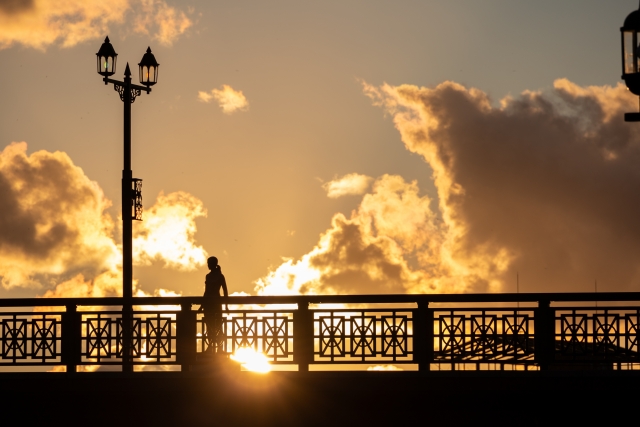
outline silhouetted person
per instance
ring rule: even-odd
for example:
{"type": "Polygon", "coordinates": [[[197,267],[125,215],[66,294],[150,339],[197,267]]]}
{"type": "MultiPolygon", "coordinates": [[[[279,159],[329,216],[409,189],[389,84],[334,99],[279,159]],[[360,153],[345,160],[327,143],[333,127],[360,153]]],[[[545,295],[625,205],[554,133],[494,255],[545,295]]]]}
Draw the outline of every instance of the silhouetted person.
{"type": "MultiPolygon", "coordinates": [[[[204,313],[204,319],[207,331],[206,334],[209,345],[208,350],[218,353],[222,351],[222,327],[223,323],[222,312],[222,304],[214,301],[205,301],[201,308],[204,313]]],[[[220,266],[216,257],[210,257],[207,261],[208,267],[210,271],[206,276],[204,298],[219,298],[221,289],[223,292],[223,296],[228,298],[228,292],[225,278],[221,271],[220,266]]]]}

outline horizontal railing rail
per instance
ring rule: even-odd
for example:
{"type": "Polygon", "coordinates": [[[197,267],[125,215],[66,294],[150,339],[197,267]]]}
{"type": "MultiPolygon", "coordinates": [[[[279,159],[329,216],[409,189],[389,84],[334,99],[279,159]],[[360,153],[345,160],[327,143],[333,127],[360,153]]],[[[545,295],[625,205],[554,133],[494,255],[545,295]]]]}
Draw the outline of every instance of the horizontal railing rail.
{"type": "MultiPolygon", "coordinates": [[[[499,294],[487,293],[465,294],[387,294],[365,295],[292,295],[270,296],[229,296],[225,303],[237,305],[248,304],[296,304],[300,303],[315,304],[328,304],[339,303],[344,304],[387,303],[466,303],[537,302],[541,301],[558,302],[614,302],[635,301],[640,303],[640,292],[621,292],[579,293],[503,293],[499,294]]],[[[79,306],[120,306],[126,303],[123,298],[115,297],[105,297],[103,298],[12,298],[0,299],[0,307],[66,306],[72,304],[79,306]]],[[[170,297],[135,297],[131,299],[133,305],[164,305],[199,304],[203,302],[203,296],[174,296],[170,297]]]]}
{"type": "Polygon", "coordinates": [[[112,365],[121,366],[123,370],[145,369],[154,365],[171,366],[184,370],[212,363],[247,346],[265,355],[272,365],[297,365],[298,370],[305,371],[315,366],[365,365],[382,369],[403,368],[424,370],[461,369],[640,369],[640,293],[531,293],[527,294],[436,294],[360,295],[248,296],[206,299],[202,297],[82,298],[0,299],[0,366],[6,369],[39,366],[55,369],[64,366],[67,372],[112,365]]]}

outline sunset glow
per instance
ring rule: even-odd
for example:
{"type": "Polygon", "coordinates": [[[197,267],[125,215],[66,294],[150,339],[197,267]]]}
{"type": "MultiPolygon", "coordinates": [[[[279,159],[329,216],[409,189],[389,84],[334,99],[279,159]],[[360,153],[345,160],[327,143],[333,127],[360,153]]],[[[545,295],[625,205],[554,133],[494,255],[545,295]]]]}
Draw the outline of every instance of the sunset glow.
{"type": "MultiPolygon", "coordinates": [[[[0,294],[7,297],[120,296],[122,275],[121,172],[123,168],[122,105],[117,93],[106,87],[95,69],[95,54],[108,35],[119,60],[101,59],[105,72],[116,66],[112,79],[121,79],[127,63],[135,66],[149,47],[163,70],[151,93],[138,96],[132,107],[131,170],[142,182],[142,220],[133,224],[133,277],[136,295],[152,295],[160,289],[187,296],[203,295],[207,256],[217,256],[231,292],[256,295],[505,292],[522,291],[591,291],[596,279],[600,292],[637,289],[640,234],[636,235],[640,204],[635,202],[640,129],[622,121],[623,113],[637,110],[637,101],[620,82],[620,22],[638,4],[568,0],[554,8],[534,2],[476,2],[469,0],[388,3],[375,1],[364,10],[359,5],[333,1],[278,8],[254,1],[238,5],[198,2],[188,5],[172,0],[116,0],[106,3],[41,0],[0,4],[0,87],[0,192],[5,209],[0,217],[0,294]]],[[[143,68],[142,81],[157,75],[143,68]]]]}
{"type": "Polygon", "coordinates": [[[190,0],[0,0],[0,378],[4,425],[101,424],[200,426],[361,426],[537,424],[633,425],[640,351],[640,0],[516,1],[512,0],[224,1],[190,0]]]}
{"type": "Polygon", "coordinates": [[[229,357],[240,364],[245,370],[260,373],[267,373],[271,371],[271,366],[268,362],[268,358],[263,354],[250,347],[241,347],[236,350],[234,354],[229,357]]]}

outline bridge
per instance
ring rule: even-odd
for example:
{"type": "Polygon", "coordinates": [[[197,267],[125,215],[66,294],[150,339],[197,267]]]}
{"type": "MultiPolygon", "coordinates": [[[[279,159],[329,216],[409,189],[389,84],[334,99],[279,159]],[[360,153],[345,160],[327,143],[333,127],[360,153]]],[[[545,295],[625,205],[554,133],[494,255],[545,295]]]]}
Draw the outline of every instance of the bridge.
{"type": "MultiPolygon", "coordinates": [[[[640,365],[638,338],[640,331],[640,293],[570,294],[351,295],[347,296],[251,296],[220,298],[215,303],[226,303],[230,309],[222,313],[222,328],[218,335],[218,355],[228,355],[243,347],[250,347],[264,354],[275,368],[282,364],[298,372],[313,369],[356,369],[377,364],[422,371],[442,370],[639,369],[640,365]]],[[[195,309],[203,303],[203,297],[152,297],[133,299],[129,311],[121,298],[10,299],[0,300],[0,366],[19,370],[26,367],[63,367],[68,372],[80,371],[86,366],[99,367],[118,366],[125,370],[149,370],[156,366],[185,372],[208,362],[211,351],[203,313],[195,309]],[[127,322],[130,326],[130,343],[125,342],[127,322]]]]}
{"type": "MultiPolygon", "coordinates": [[[[29,411],[31,403],[46,395],[38,404],[53,414],[67,407],[86,418],[106,404],[123,417],[136,413],[143,425],[152,421],[201,422],[211,415],[235,423],[309,424],[309,417],[322,425],[333,421],[322,408],[329,408],[356,422],[411,420],[428,408],[432,420],[449,421],[460,406],[481,411],[498,399],[502,410],[516,414],[525,402],[539,411],[529,416],[542,416],[543,408],[559,409],[597,399],[599,408],[632,405],[640,395],[637,385],[640,375],[640,293],[559,293],[555,294],[461,294],[302,296],[247,296],[214,299],[213,304],[227,304],[216,339],[210,339],[204,316],[198,309],[204,297],[165,297],[133,298],[130,305],[120,298],[0,299],[0,400],[4,407],[29,411]],[[225,358],[244,346],[266,355],[272,368],[285,370],[261,376],[243,371],[225,358]],[[166,414],[135,412],[131,405],[154,407],[169,396],[169,403],[162,404],[166,414]],[[399,413],[380,411],[403,406],[399,413]]],[[[592,422],[599,413],[595,408],[585,420],[592,422]]]]}

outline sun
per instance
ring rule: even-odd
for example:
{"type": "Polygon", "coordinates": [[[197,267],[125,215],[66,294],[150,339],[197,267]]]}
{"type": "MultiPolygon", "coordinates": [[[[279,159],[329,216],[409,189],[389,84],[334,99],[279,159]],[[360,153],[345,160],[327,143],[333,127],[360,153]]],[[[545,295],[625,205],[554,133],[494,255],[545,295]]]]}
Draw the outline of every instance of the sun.
{"type": "Polygon", "coordinates": [[[240,364],[245,370],[260,373],[266,373],[271,371],[271,366],[268,362],[268,358],[263,354],[250,347],[241,347],[236,350],[234,354],[229,357],[240,364]]]}

